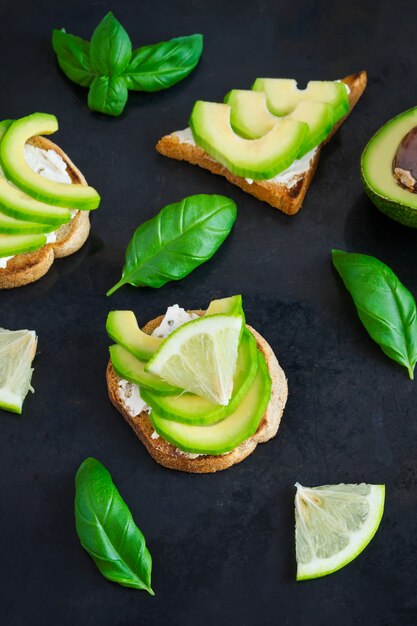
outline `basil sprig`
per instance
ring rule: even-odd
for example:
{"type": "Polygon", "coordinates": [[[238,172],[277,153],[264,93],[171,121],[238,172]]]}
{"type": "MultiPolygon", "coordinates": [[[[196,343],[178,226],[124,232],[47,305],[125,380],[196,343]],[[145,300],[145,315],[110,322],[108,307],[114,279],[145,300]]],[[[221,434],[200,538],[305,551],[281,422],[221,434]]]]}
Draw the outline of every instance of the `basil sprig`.
{"type": "Polygon", "coordinates": [[[229,234],[236,218],[237,209],[235,203],[225,196],[200,194],[188,197],[177,203],[166,206],[155,216],[137,228],[126,250],[126,260],[120,281],[107,292],[108,297],[126,283],[141,287],[145,286],[158,288],[172,280],[180,280],[200,265],[211,258],[229,234]]]}
{"type": "Polygon", "coordinates": [[[349,253],[339,250],[332,250],[333,263],[354,301],[360,319],[371,337],[381,348],[385,354],[395,361],[407,368],[410,378],[413,379],[415,365],[417,361],[417,312],[415,300],[411,293],[399,280],[390,268],[374,257],[362,254],[349,253]]]}
{"type": "Polygon", "coordinates": [[[120,115],[124,109],[128,96],[128,90],[153,92],[168,88],[187,77],[196,66],[200,58],[203,47],[203,37],[199,34],[175,38],[168,41],[141,47],[133,51],[129,35],[110,11],[95,29],[90,42],[66,33],[64,29],[53,31],[52,44],[60,67],[70,80],[84,87],[89,87],[88,106],[92,110],[115,116],[120,115]]]}
{"type": "Polygon", "coordinates": [[[144,536],[135,524],[130,511],[116,488],[108,471],[99,461],[93,458],[87,458],[81,465],[76,475],[75,516],[76,528],[81,544],[90,555],[104,577],[123,586],[145,590],[154,595],[151,585],[152,558],[146,546],[144,536]]]}

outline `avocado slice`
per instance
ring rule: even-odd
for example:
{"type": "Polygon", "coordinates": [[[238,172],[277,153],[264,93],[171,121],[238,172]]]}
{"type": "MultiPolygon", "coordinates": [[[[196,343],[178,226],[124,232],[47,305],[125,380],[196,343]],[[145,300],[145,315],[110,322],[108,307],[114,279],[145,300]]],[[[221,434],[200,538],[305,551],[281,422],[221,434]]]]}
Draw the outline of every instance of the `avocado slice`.
{"type": "Polygon", "coordinates": [[[137,358],[144,361],[148,361],[153,355],[162,343],[163,339],[146,334],[139,328],[135,314],[131,311],[111,311],[108,315],[106,325],[106,330],[109,337],[118,344],[122,346],[137,358]]]}
{"type": "MultiPolygon", "coordinates": [[[[271,130],[279,118],[268,110],[265,92],[246,90],[233,90],[226,95],[225,100],[231,107],[231,125],[236,132],[247,139],[255,139],[261,137],[271,130]]],[[[308,131],[300,148],[297,158],[299,159],[318,145],[329,135],[333,127],[333,108],[329,103],[310,100],[299,102],[293,111],[285,117],[303,122],[308,125],[308,131]]]]}
{"type": "Polygon", "coordinates": [[[0,234],[0,257],[15,256],[13,255],[21,254],[39,249],[46,244],[46,236],[41,234],[15,235],[0,234]]]}
{"type": "Polygon", "coordinates": [[[183,390],[166,382],[156,375],[150,373],[145,371],[146,362],[140,360],[133,356],[130,352],[120,345],[115,344],[109,347],[111,361],[114,369],[120,377],[138,385],[142,389],[146,389],[161,394],[180,394],[183,390]]]}
{"type": "MultiPolygon", "coordinates": [[[[21,232],[31,233],[36,232],[48,232],[71,220],[71,213],[69,209],[63,209],[54,207],[37,201],[10,184],[6,179],[0,170],[0,216],[3,226],[0,231],[4,233],[21,232]],[[36,222],[31,227],[30,223],[26,229],[20,229],[17,220],[32,222],[36,222]],[[10,230],[13,228],[12,223],[9,219],[3,219],[6,215],[16,219],[14,226],[15,230],[10,230]],[[39,230],[41,223],[53,226],[51,229],[47,225],[44,230],[39,230]]],[[[0,143],[13,121],[13,120],[3,120],[0,124],[0,143]]]]}
{"type": "Polygon", "coordinates": [[[165,419],[153,409],[150,414],[150,419],[156,432],[167,441],[188,453],[218,455],[229,452],[255,433],[262,418],[271,396],[271,381],[264,356],[258,350],[258,370],[250,388],[235,410],[221,421],[214,424],[204,426],[185,424],[165,419]]]}
{"type": "Polygon", "coordinates": [[[241,315],[245,320],[242,304],[242,295],[236,295],[224,298],[212,300],[209,305],[204,315],[224,314],[228,314],[241,315]]]}
{"type": "Polygon", "coordinates": [[[417,106],[398,115],[382,126],[370,140],[362,153],[361,162],[361,175],[366,193],[378,209],[393,219],[407,226],[417,228],[417,194],[401,185],[394,176],[393,165],[399,165],[395,161],[400,145],[413,128],[417,126],[417,106]]]}
{"type": "Polygon", "coordinates": [[[189,122],[196,143],[201,147],[211,156],[237,176],[246,177],[258,180],[265,179],[270,179],[287,168],[297,157],[308,128],[305,123],[286,118],[278,120],[275,126],[265,135],[259,139],[249,140],[239,136],[232,129],[230,120],[231,108],[228,104],[198,101],[194,105],[189,122]]]}
{"type": "Polygon", "coordinates": [[[48,135],[58,130],[58,124],[55,116],[41,113],[35,113],[15,121],[9,127],[0,144],[0,158],[1,164],[7,178],[19,188],[35,199],[60,207],[69,207],[82,210],[91,210],[97,208],[101,198],[92,187],[86,185],[61,183],[49,180],[34,172],[26,162],[24,155],[24,147],[27,140],[36,135],[44,134],[48,135]]]}
{"type": "Polygon", "coordinates": [[[256,340],[250,331],[245,329],[239,348],[238,358],[233,383],[233,393],[228,405],[224,406],[215,403],[191,393],[185,393],[177,396],[173,395],[167,396],[157,395],[143,389],[140,390],[141,396],[162,418],[192,425],[206,425],[220,421],[235,410],[251,386],[257,371],[258,365],[256,340]]]}
{"type": "Polygon", "coordinates": [[[333,125],[349,112],[349,99],[345,84],[337,81],[310,81],[305,90],[298,90],[296,80],[292,79],[264,78],[258,78],[252,86],[252,90],[265,92],[267,97],[268,109],[274,114],[280,116],[287,115],[293,111],[299,102],[304,101],[313,101],[329,103],[332,107],[333,111],[333,125]]]}
{"type": "Polygon", "coordinates": [[[0,234],[35,234],[50,233],[56,229],[55,225],[48,224],[44,224],[17,219],[0,212],[0,234]]]}

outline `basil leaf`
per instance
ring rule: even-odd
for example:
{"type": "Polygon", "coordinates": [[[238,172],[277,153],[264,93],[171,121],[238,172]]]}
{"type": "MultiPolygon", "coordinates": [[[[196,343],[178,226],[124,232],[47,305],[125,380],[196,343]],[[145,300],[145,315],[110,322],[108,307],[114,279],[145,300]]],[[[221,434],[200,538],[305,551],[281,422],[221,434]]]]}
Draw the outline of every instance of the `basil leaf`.
{"type": "Polygon", "coordinates": [[[128,246],[126,253],[126,261],[120,281],[106,294],[109,296],[126,283],[141,287],[146,286],[158,288],[172,280],[180,280],[201,264],[211,258],[229,234],[236,218],[236,204],[225,196],[200,194],[188,197],[177,203],[166,206],[160,213],[137,228],[128,246]]]}
{"type": "Polygon", "coordinates": [[[123,77],[113,77],[103,76],[95,78],[90,88],[88,96],[88,105],[90,109],[96,111],[114,116],[120,115],[124,109],[128,96],[128,91],[123,77]]]}
{"type": "Polygon", "coordinates": [[[134,51],[125,75],[128,88],[134,90],[153,92],[168,88],[188,76],[198,63],[203,49],[203,37],[199,33],[194,35],[176,38],[169,41],[142,47],[134,51]]]}
{"type": "Polygon", "coordinates": [[[110,11],[103,19],[96,28],[91,38],[90,53],[92,66],[98,75],[116,76],[122,74],[128,65],[131,58],[132,52],[131,42],[127,33],[123,27],[113,15],[110,11]]]}
{"type": "Polygon", "coordinates": [[[61,69],[70,80],[82,86],[87,87],[91,84],[95,77],[95,74],[91,66],[89,53],[90,43],[78,37],[66,33],[65,29],[57,30],[53,30],[52,42],[53,48],[57,56],[58,63],[61,69]]]}
{"type": "Polygon", "coordinates": [[[361,254],[348,253],[338,250],[332,250],[332,256],[334,265],[352,296],[360,318],[366,329],[374,341],[379,344],[385,354],[408,369],[410,379],[413,379],[414,368],[417,360],[417,313],[415,300],[410,292],[398,279],[389,267],[374,257],[361,254]]]}
{"type": "Polygon", "coordinates": [[[113,482],[110,474],[100,462],[93,458],[87,458],[80,466],[76,475],[75,514],[76,528],[81,544],[90,555],[105,578],[118,583],[123,586],[143,589],[154,595],[151,585],[152,560],[141,532],[135,524],[129,509],[121,497],[113,482]]]}

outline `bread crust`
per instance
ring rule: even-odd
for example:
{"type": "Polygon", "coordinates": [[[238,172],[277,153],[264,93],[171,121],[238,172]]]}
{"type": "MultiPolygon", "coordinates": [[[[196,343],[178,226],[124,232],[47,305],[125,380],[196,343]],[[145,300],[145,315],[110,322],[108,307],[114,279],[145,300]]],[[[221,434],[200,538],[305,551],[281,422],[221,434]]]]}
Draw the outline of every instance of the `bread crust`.
{"type": "MultiPolygon", "coordinates": [[[[287,399],[288,392],[287,381],[284,372],[280,366],[270,346],[260,334],[247,324],[256,340],[258,348],[265,357],[272,383],[270,401],[255,433],[231,452],[219,456],[211,455],[201,455],[196,458],[191,458],[161,437],[156,439],[152,438],[154,429],[146,411],[142,411],[139,415],[133,416],[120,396],[119,385],[120,377],[115,373],[110,360],[107,367],[106,376],[109,397],[112,403],[125,419],[156,462],[168,468],[191,473],[211,473],[226,469],[240,462],[252,453],[258,444],[267,441],[276,435],[287,399]]],[[[143,331],[149,334],[161,323],[163,316],[159,316],[144,326],[143,331]]],[[[204,315],[204,310],[192,311],[199,315],[204,315]]]]}
{"type": "MultiPolygon", "coordinates": [[[[26,285],[39,279],[47,273],[56,258],[61,258],[71,255],[80,249],[87,239],[90,231],[89,211],[78,211],[74,218],[68,223],[63,225],[58,229],[56,242],[46,245],[35,251],[16,255],[9,261],[6,268],[0,268],[0,289],[9,289],[26,285]]],[[[45,137],[38,136],[30,139],[27,143],[46,150],[51,149],[58,153],[67,165],[67,171],[72,180],[72,184],[87,184],[85,177],[61,148],[45,137]]]]}
{"type": "Polygon", "coordinates": [[[366,86],[367,76],[365,71],[347,76],[342,81],[350,88],[349,99],[350,109],[346,116],[341,119],[323,143],[319,147],[306,172],[295,177],[296,181],[291,187],[265,180],[248,183],[246,179],[235,175],[222,165],[210,157],[202,148],[181,142],[175,134],[166,135],[159,140],[155,149],[162,155],[178,160],[183,160],[208,170],[215,174],[223,176],[230,182],[239,187],[244,191],[280,210],[288,215],[294,215],[299,211],[307,191],[314,176],[317,166],[322,146],[327,143],[350,113],[360,98],[366,86]]]}

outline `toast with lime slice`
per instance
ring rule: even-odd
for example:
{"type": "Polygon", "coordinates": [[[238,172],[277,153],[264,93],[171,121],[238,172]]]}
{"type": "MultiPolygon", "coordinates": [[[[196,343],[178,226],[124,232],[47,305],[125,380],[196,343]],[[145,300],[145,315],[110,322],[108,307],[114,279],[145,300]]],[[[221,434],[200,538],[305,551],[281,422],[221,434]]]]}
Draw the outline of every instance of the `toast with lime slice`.
{"type": "Polygon", "coordinates": [[[110,347],[111,357],[107,370],[107,383],[110,400],[127,421],[155,460],[168,468],[197,473],[216,472],[238,463],[251,454],[257,445],[274,437],[278,429],[287,398],[287,383],[285,375],[268,343],[252,328],[246,324],[239,295],[212,302],[206,311],[188,311],[189,321],[184,321],[184,310],[180,324],[169,318],[169,312],[149,322],[140,330],[130,315],[125,312],[110,312],[107,324],[107,332],[112,339],[124,343],[110,347]],[[160,329],[172,325],[173,332],[161,338],[160,329]],[[146,340],[144,335],[152,337],[152,343],[146,340]]]}
{"type": "Polygon", "coordinates": [[[248,193],[289,215],[298,213],[313,178],[322,147],[334,134],[355,106],[365,89],[367,78],[365,70],[345,77],[340,81],[311,81],[305,90],[298,90],[296,82],[291,79],[257,79],[250,90],[233,90],[226,95],[224,103],[217,103],[197,101],[190,117],[190,127],[162,137],[156,145],[157,151],[163,155],[177,160],[184,160],[222,176],[248,193]]]}

